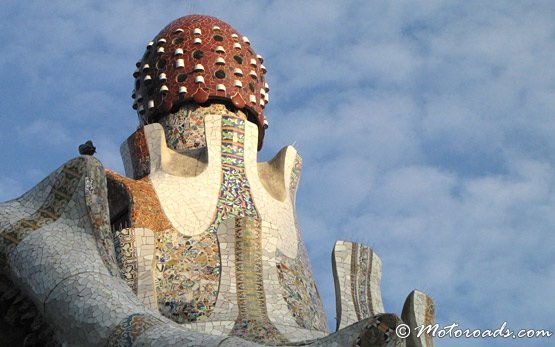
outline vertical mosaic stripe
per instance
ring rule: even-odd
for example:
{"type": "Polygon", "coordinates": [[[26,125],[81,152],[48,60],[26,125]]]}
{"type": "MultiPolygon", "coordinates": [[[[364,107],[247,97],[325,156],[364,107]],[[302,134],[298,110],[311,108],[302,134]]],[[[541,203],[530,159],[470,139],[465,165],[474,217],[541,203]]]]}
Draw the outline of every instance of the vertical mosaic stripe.
{"type": "Polygon", "coordinates": [[[351,262],[351,287],[353,300],[358,320],[370,317],[374,315],[371,304],[372,303],[370,283],[370,276],[372,264],[372,251],[366,247],[353,243],[351,262]]]}
{"type": "MultiPolygon", "coordinates": [[[[425,313],[424,318],[424,325],[427,326],[432,326],[435,322],[435,306],[433,301],[432,298],[426,295],[425,313]]],[[[426,346],[430,346],[433,347],[434,343],[433,342],[433,336],[430,334],[425,334],[424,338],[426,342],[426,346]]]]}
{"type": "Polygon", "coordinates": [[[235,257],[237,296],[239,311],[239,316],[232,330],[231,334],[253,341],[262,343],[273,342],[287,342],[270,321],[267,312],[263,279],[262,247],[261,242],[261,227],[258,212],[253,201],[250,184],[246,176],[244,159],[245,137],[245,119],[232,115],[227,114],[222,116],[221,159],[222,173],[220,190],[215,213],[211,225],[207,230],[215,234],[223,220],[230,218],[235,218],[235,257]]]}
{"type": "Polygon", "coordinates": [[[208,231],[215,232],[223,220],[229,217],[242,217],[247,216],[254,217],[258,217],[258,213],[254,204],[250,188],[250,184],[247,179],[245,172],[244,155],[245,131],[245,120],[233,115],[222,115],[222,122],[221,156],[222,174],[221,186],[216,209],[213,221],[208,231]]]}
{"type": "Polygon", "coordinates": [[[262,273],[263,267],[262,259],[261,226],[260,219],[246,217],[235,219],[235,259],[237,294],[237,298],[239,309],[239,316],[232,330],[232,334],[257,343],[283,343],[288,342],[269,320],[266,303],[262,273]]]}
{"type": "Polygon", "coordinates": [[[435,306],[433,301],[432,298],[426,295],[425,323],[423,324],[427,325],[431,325],[434,323],[435,319],[435,306]]]}

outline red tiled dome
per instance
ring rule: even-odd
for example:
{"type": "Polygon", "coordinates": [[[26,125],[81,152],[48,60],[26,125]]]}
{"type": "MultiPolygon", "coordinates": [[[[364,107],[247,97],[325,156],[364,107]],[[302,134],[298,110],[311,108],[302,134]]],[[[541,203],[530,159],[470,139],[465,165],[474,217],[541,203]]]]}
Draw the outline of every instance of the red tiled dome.
{"type": "Polygon", "coordinates": [[[265,127],[264,107],[269,102],[268,86],[264,78],[266,72],[262,57],[254,52],[247,37],[243,36],[228,24],[216,18],[203,15],[189,15],[175,20],[167,26],[148,44],[144,56],[137,64],[137,68],[134,74],[135,83],[133,108],[137,110],[142,125],[155,122],[161,117],[175,110],[185,102],[195,102],[199,104],[216,101],[230,103],[247,114],[250,120],[258,125],[260,131],[259,148],[261,147],[265,127]]]}

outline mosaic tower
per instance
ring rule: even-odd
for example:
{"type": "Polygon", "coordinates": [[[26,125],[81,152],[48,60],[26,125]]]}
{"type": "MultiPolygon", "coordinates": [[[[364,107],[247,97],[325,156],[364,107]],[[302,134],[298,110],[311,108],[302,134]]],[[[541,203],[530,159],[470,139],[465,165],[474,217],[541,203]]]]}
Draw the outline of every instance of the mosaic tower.
{"type": "Polygon", "coordinates": [[[295,197],[303,162],[293,146],[284,147],[271,161],[257,163],[257,151],[261,148],[268,124],[263,113],[270,99],[263,58],[252,49],[250,41],[225,22],[209,16],[193,15],[174,20],[149,43],[134,73],[133,107],[139,116],[139,128],[121,145],[126,177],[106,169],[91,155],[82,155],[65,164],[20,198],[0,204],[0,257],[3,283],[0,308],[15,309],[41,322],[18,320],[19,326],[35,326],[26,332],[42,344],[88,346],[264,346],[433,346],[430,337],[400,339],[394,329],[403,321],[412,327],[433,322],[433,304],[430,298],[416,290],[408,296],[401,318],[384,312],[380,290],[381,260],[366,246],[342,240],[337,242],[332,255],[337,304],[337,332],[330,332],[295,215],[295,197]]]}

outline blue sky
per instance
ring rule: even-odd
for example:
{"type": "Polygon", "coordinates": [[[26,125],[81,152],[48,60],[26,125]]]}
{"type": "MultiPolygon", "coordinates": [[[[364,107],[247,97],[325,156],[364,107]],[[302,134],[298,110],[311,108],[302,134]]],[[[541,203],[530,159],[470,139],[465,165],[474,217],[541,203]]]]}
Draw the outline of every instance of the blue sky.
{"type": "MultiPolygon", "coordinates": [[[[279,1],[6,1],[0,14],[2,51],[0,58],[0,113],[3,125],[0,130],[0,201],[16,198],[77,153],[77,145],[91,138],[105,166],[123,172],[118,146],[137,127],[137,116],[131,108],[132,72],[148,41],[173,19],[186,14],[201,13],[220,17],[249,37],[255,49],[265,57],[272,97],[266,112],[270,125],[260,160],[268,160],[283,146],[293,142],[305,160],[297,201],[299,220],[331,323],[335,314],[330,254],[335,239],[355,240],[371,246],[383,260],[382,290],[386,311],[400,313],[405,296],[416,287],[430,294],[437,304],[437,321],[444,325],[457,323],[464,328],[496,329],[506,320],[512,329],[555,329],[555,251],[555,23],[555,3],[548,1],[335,1],[331,0],[279,1]]],[[[436,340],[438,346],[546,346],[555,340],[548,340],[436,340]]]]}

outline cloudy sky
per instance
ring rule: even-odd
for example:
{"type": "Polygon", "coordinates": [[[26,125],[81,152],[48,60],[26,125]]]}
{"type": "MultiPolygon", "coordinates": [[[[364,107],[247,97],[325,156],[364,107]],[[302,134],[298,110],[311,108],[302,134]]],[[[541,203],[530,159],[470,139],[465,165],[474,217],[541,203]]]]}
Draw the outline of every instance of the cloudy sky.
{"type": "MultiPolygon", "coordinates": [[[[512,329],[555,329],[555,119],[555,3],[551,1],[370,1],[366,0],[242,1],[75,1],[3,1],[1,13],[0,96],[0,201],[16,198],[77,153],[77,145],[92,138],[105,166],[123,172],[118,146],[136,128],[137,118],[131,107],[132,72],[148,41],[170,21],[184,14],[203,13],[223,19],[248,36],[257,52],[265,57],[272,97],[266,113],[271,124],[260,160],[268,160],[283,146],[294,142],[305,162],[297,203],[300,222],[331,324],[335,326],[335,310],[330,254],[335,239],[355,240],[371,246],[383,260],[382,289],[386,311],[400,313],[405,296],[416,287],[434,297],[437,308],[437,321],[443,325],[457,323],[463,328],[497,329],[505,320],[512,329]]],[[[440,346],[547,346],[555,339],[547,340],[461,339],[435,341],[440,346]]]]}

